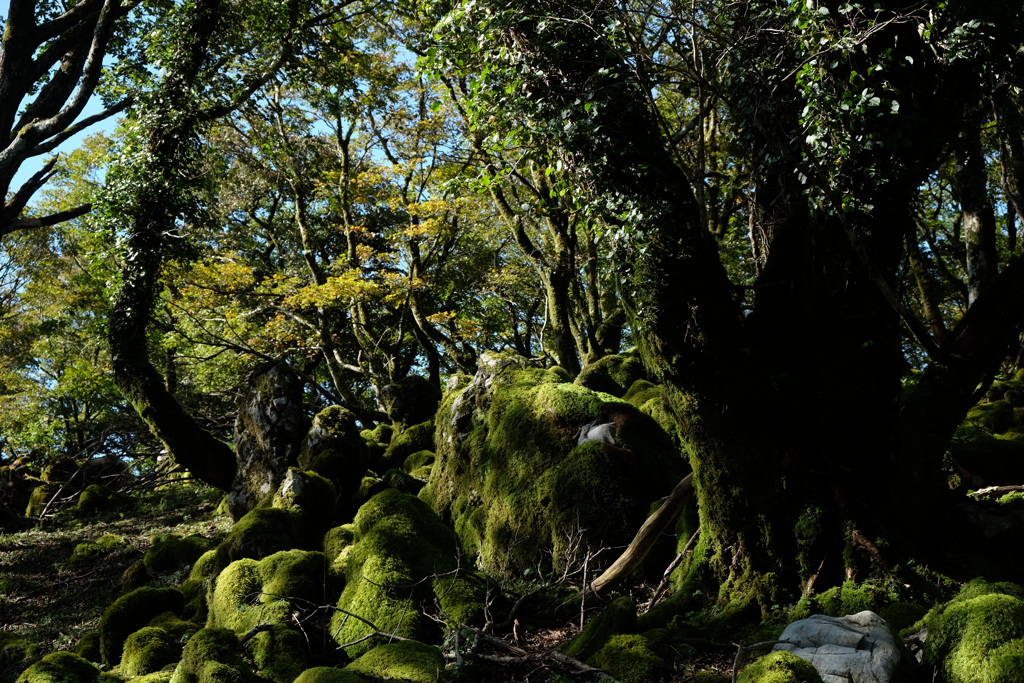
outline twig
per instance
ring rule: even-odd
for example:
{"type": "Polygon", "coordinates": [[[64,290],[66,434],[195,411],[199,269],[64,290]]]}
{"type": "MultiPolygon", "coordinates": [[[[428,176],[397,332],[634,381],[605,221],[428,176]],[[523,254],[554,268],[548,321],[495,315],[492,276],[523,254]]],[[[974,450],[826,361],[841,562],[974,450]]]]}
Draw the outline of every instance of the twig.
{"type": "Polygon", "coordinates": [[[654,607],[667,587],[671,573],[679,566],[686,555],[690,552],[698,537],[700,532],[700,526],[698,526],[682,550],[677,555],[669,565],[664,572],[663,577],[659,583],[650,601],[650,608],[654,607]]]}

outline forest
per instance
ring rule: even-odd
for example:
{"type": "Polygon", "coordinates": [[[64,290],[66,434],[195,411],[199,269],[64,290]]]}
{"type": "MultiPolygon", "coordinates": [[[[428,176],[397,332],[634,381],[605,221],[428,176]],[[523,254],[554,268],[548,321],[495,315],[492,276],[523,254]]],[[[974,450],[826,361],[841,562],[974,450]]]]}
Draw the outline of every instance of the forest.
{"type": "Polygon", "coordinates": [[[1,7],[0,96],[0,330],[0,683],[240,683],[493,682],[998,683],[1024,680],[1024,234],[1024,7],[998,0],[537,0],[522,5],[495,0],[11,0],[1,7]]]}

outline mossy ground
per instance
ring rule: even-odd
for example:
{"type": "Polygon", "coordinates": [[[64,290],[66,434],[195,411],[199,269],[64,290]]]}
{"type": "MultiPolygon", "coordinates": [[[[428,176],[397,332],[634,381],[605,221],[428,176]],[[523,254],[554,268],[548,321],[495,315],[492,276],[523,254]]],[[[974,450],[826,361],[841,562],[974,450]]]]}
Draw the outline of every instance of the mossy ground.
{"type": "MultiPolygon", "coordinates": [[[[197,534],[213,540],[221,539],[230,527],[230,518],[213,515],[213,492],[205,487],[181,486],[137,495],[134,511],[129,513],[99,513],[94,516],[82,516],[56,509],[57,514],[24,531],[0,534],[0,611],[0,621],[5,630],[0,633],[0,682],[7,683],[14,680],[33,661],[50,652],[75,650],[79,641],[95,630],[104,611],[122,592],[121,576],[130,566],[141,560],[155,534],[176,533],[182,536],[197,534]],[[70,562],[74,549],[85,542],[95,543],[106,535],[124,541],[94,559],[70,562]]],[[[177,572],[154,581],[155,585],[167,585],[184,577],[177,572]]]]}

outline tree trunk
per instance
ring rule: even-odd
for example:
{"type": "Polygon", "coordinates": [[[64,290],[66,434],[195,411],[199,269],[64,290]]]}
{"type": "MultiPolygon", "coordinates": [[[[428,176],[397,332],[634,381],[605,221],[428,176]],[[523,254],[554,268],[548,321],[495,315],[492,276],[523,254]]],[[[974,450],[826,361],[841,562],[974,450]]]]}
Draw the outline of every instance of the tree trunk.
{"type": "Polygon", "coordinates": [[[109,334],[115,383],[175,460],[199,479],[225,491],[230,489],[236,469],[233,451],[202,428],[182,408],[149,358],[147,333],[154,306],[168,238],[176,232],[175,222],[184,209],[187,189],[181,187],[183,171],[193,166],[192,147],[198,124],[189,94],[202,65],[211,36],[216,29],[220,15],[220,0],[199,0],[194,9],[184,43],[177,58],[168,62],[167,72],[153,100],[159,103],[145,132],[142,167],[121,169],[134,196],[120,197],[128,234],[121,284],[109,313],[109,334]]]}

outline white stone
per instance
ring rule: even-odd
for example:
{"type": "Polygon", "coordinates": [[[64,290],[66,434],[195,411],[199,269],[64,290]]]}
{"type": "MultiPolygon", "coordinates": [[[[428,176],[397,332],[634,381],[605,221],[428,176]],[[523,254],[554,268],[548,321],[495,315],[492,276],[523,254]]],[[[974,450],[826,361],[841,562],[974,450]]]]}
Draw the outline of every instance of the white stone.
{"type": "Polygon", "coordinates": [[[839,618],[817,615],[792,623],[785,629],[780,639],[788,642],[775,645],[773,650],[786,650],[810,662],[822,677],[824,683],[889,683],[894,677],[900,658],[900,649],[887,622],[870,610],[839,618]]]}

